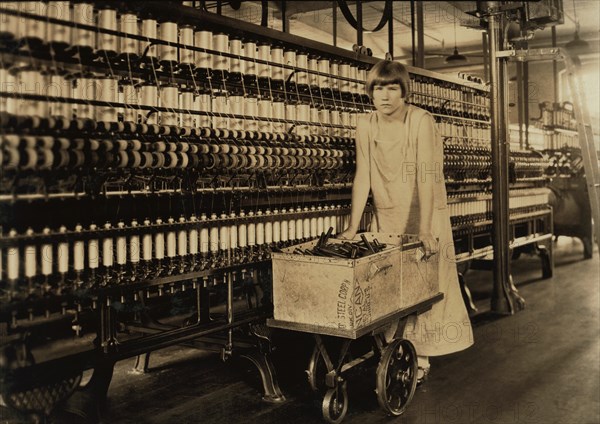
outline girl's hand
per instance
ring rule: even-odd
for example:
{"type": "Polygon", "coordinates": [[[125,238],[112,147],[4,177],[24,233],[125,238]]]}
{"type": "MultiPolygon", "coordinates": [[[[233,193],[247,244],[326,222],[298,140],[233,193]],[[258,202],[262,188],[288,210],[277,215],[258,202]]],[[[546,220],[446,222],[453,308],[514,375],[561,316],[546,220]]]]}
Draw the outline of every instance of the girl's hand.
{"type": "Polygon", "coordinates": [[[423,259],[426,260],[433,255],[438,252],[438,242],[436,238],[430,233],[420,233],[419,238],[422,243],[425,251],[425,255],[423,259]]]}
{"type": "Polygon", "coordinates": [[[349,227],[350,228],[345,229],[342,233],[337,234],[336,237],[337,239],[350,240],[354,239],[355,235],[356,235],[357,231],[349,227]]]}

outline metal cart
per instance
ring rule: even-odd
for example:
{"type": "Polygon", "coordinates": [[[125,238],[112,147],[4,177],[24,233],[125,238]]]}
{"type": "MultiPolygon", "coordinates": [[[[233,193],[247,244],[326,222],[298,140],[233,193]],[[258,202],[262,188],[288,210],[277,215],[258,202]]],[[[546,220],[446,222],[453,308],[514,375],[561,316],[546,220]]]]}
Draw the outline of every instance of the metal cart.
{"type": "MultiPolygon", "coordinates": [[[[323,416],[328,422],[337,423],[342,421],[348,409],[347,385],[345,375],[351,369],[372,358],[380,358],[376,371],[376,391],[379,404],[387,414],[397,416],[403,413],[411,401],[417,385],[417,354],[411,341],[401,338],[408,318],[427,311],[444,297],[437,284],[437,254],[425,262],[420,254],[421,243],[413,236],[377,234],[366,235],[371,239],[377,238],[391,246],[376,254],[355,260],[297,255],[290,250],[273,254],[273,283],[274,317],[266,322],[271,327],[314,334],[315,347],[309,361],[307,372],[310,386],[317,394],[323,394],[322,409],[323,416]],[[355,358],[349,355],[350,347],[357,339],[372,336],[372,346],[369,351],[355,358]],[[340,343],[334,350],[329,342],[334,339],[340,343]]],[[[301,244],[301,250],[313,246],[316,242],[301,244]]]]}

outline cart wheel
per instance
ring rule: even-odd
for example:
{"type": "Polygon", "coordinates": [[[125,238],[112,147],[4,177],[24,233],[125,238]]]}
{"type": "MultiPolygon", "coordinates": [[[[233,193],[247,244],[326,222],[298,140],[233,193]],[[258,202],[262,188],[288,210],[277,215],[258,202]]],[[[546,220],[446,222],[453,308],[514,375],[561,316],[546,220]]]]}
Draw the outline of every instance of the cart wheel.
{"type": "Polygon", "coordinates": [[[325,377],[328,372],[326,364],[322,354],[317,346],[315,346],[311,355],[307,370],[306,371],[308,379],[308,382],[312,391],[316,393],[325,391],[326,387],[325,381],[325,377]]]}
{"type": "Polygon", "coordinates": [[[345,416],[348,408],[348,399],[346,387],[346,383],[344,382],[339,384],[334,388],[328,390],[324,397],[322,405],[322,411],[324,419],[329,422],[335,424],[340,423],[345,416]]]}
{"type": "Polygon", "coordinates": [[[411,342],[407,340],[395,340],[390,344],[384,350],[376,371],[376,391],[379,404],[386,413],[396,416],[401,415],[406,409],[412,399],[416,388],[418,364],[416,352],[411,342]]]}

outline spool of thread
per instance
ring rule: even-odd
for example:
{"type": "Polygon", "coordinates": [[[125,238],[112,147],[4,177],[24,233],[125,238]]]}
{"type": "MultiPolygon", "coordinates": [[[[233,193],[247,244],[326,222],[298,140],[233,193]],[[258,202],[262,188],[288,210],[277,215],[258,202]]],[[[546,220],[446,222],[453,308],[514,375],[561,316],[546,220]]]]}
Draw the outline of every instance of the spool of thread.
{"type": "MultiPolygon", "coordinates": [[[[82,76],[76,79],[73,91],[73,95],[75,99],[85,100],[86,101],[95,100],[96,92],[96,83],[95,79],[86,76],[82,76]]],[[[73,106],[76,117],[82,119],[95,119],[95,107],[87,103],[77,104],[73,106]]]]}
{"type": "Polygon", "coordinates": [[[285,103],[285,118],[287,122],[285,124],[285,131],[289,131],[293,128],[297,130],[297,128],[295,128],[297,119],[297,109],[298,105],[294,102],[285,103]]]}
{"type": "MultiPolygon", "coordinates": [[[[274,119],[283,120],[286,118],[286,107],[282,99],[276,99],[272,103],[272,116],[274,119]]],[[[286,126],[285,122],[281,121],[273,121],[272,126],[273,132],[277,133],[281,133],[286,130],[286,126]]],[[[290,115],[295,112],[289,111],[290,115]]]]}
{"type": "Polygon", "coordinates": [[[335,61],[332,60],[330,64],[329,70],[330,80],[330,85],[333,90],[339,90],[340,88],[339,79],[335,78],[340,74],[339,69],[339,63],[335,61]]]}
{"type": "MultiPolygon", "coordinates": [[[[154,107],[154,108],[158,106],[158,87],[154,84],[147,83],[142,85],[140,89],[140,105],[143,106],[154,107]]],[[[142,122],[146,122],[148,124],[158,124],[158,116],[156,112],[151,110],[145,109],[140,109],[140,113],[142,114],[142,122]]]]}
{"type": "Polygon", "coordinates": [[[123,120],[126,122],[130,122],[137,123],[139,119],[140,109],[136,108],[139,106],[139,90],[132,81],[123,81],[121,83],[123,98],[123,103],[127,105],[131,105],[133,107],[126,107],[123,112],[123,120]]]}
{"type": "Polygon", "coordinates": [[[321,130],[321,134],[324,135],[329,135],[331,131],[331,127],[329,127],[330,122],[331,124],[329,109],[325,108],[321,108],[319,111],[319,119],[321,126],[322,124],[321,130]]]}
{"type": "MultiPolygon", "coordinates": [[[[305,236],[303,231],[304,227],[304,223],[302,218],[298,217],[296,220],[295,224],[296,240],[300,240],[305,236]]],[[[302,213],[302,209],[299,205],[296,210],[296,213],[302,213]]]]}
{"type": "Polygon", "coordinates": [[[330,69],[330,63],[329,59],[321,58],[318,61],[318,70],[320,74],[318,77],[318,85],[322,88],[331,88],[331,83],[329,75],[330,69]]]}
{"type": "Polygon", "coordinates": [[[316,105],[310,103],[309,108],[309,120],[311,123],[309,127],[309,132],[312,134],[318,134],[319,132],[320,125],[319,116],[319,110],[316,105]]]}
{"type": "MultiPolygon", "coordinates": [[[[256,245],[259,246],[263,245],[265,242],[265,224],[262,220],[257,221],[256,224],[256,245]]],[[[263,214],[262,210],[258,210],[256,214],[257,218],[262,218],[263,214]]]]}
{"type": "MultiPolygon", "coordinates": [[[[281,211],[280,232],[280,241],[284,243],[286,243],[289,239],[289,223],[286,217],[287,211],[284,207],[281,211]]],[[[274,232],[276,231],[274,227],[274,232]]]]}
{"type": "Polygon", "coordinates": [[[249,211],[248,214],[249,221],[247,225],[247,244],[250,248],[251,247],[256,245],[256,224],[254,220],[253,219],[254,215],[254,211],[249,211]]]}
{"type": "MultiPolygon", "coordinates": [[[[51,243],[45,243],[41,245],[40,253],[41,269],[42,275],[47,276],[51,275],[53,271],[53,264],[54,260],[53,255],[53,248],[51,243]]],[[[42,232],[45,236],[51,234],[50,228],[45,227],[42,232]]]]}
{"type": "MultiPolygon", "coordinates": [[[[296,236],[296,220],[294,219],[289,219],[288,222],[288,239],[289,241],[293,241],[297,239],[296,236]]],[[[293,210],[291,207],[289,213],[293,212],[293,210]]]]}
{"type": "Polygon", "coordinates": [[[295,76],[295,79],[298,85],[299,84],[305,85],[309,83],[309,76],[306,71],[308,68],[308,57],[307,53],[303,52],[298,52],[296,55],[296,66],[298,70],[295,76]]]}
{"type": "MultiPolygon", "coordinates": [[[[96,98],[100,101],[111,103],[115,103],[118,99],[118,85],[117,80],[107,77],[97,78],[96,91],[96,98]]],[[[99,121],[114,122],[118,121],[117,110],[114,106],[106,105],[96,107],[97,117],[95,118],[99,121]]]]}
{"type": "MultiPolygon", "coordinates": [[[[154,234],[154,258],[159,261],[164,259],[165,255],[165,237],[163,232],[159,230],[158,232],[154,234]]],[[[160,227],[163,223],[162,219],[158,218],[156,221],[156,225],[160,227]]]]}
{"type": "MultiPolygon", "coordinates": [[[[244,104],[246,103],[246,99],[241,95],[235,94],[230,96],[229,97],[229,112],[234,115],[244,115],[244,104]]],[[[230,128],[234,130],[245,130],[244,126],[245,120],[242,118],[230,118],[230,128]]]]}
{"type": "MultiPolygon", "coordinates": [[[[269,43],[265,42],[258,43],[258,49],[257,60],[268,61],[271,59],[271,47],[269,43]]],[[[258,63],[257,66],[257,73],[259,78],[270,78],[271,74],[270,69],[272,68],[268,64],[258,63]]]]}
{"type": "MultiPolygon", "coordinates": [[[[258,107],[258,116],[262,118],[267,118],[267,120],[261,120],[257,122],[258,126],[258,129],[260,132],[269,133],[273,132],[273,122],[269,120],[273,118],[273,113],[274,104],[268,99],[260,98],[257,103],[258,107]]],[[[278,102],[278,108],[283,108],[283,102],[278,102]]],[[[278,113],[282,116],[284,112],[281,109],[278,113]]]]}
{"type": "MultiPolygon", "coordinates": [[[[30,278],[35,277],[37,267],[36,248],[35,244],[27,244],[24,249],[24,259],[25,277],[30,278]]],[[[31,228],[28,228],[26,232],[26,236],[33,236],[34,232],[31,228]]]]}
{"type": "MultiPolygon", "coordinates": [[[[15,75],[6,68],[0,68],[0,81],[2,81],[1,87],[2,91],[9,93],[18,93],[19,91],[18,84],[15,75]]],[[[17,100],[16,98],[0,97],[0,112],[6,112],[12,114],[16,114],[18,107],[17,100]]]]}
{"type": "MultiPolygon", "coordinates": [[[[167,257],[174,258],[177,254],[177,239],[176,232],[170,228],[167,232],[166,240],[167,252],[167,257]]],[[[168,224],[170,225],[174,224],[174,220],[171,216],[168,220],[168,224]]]]}
{"type": "MultiPolygon", "coordinates": [[[[229,226],[229,247],[233,250],[237,249],[238,247],[238,226],[235,222],[229,226]]],[[[237,217],[236,216],[235,212],[231,212],[229,216],[230,219],[234,219],[237,217]]]]}
{"type": "MultiPolygon", "coordinates": [[[[213,48],[213,35],[211,31],[200,30],[194,33],[195,41],[195,46],[200,48],[212,50],[213,48]]],[[[206,52],[195,51],[194,56],[195,64],[197,68],[211,68],[211,54],[206,52]]]]}
{"type": "Polygon", "coordinates": [[[343,137],[350,137],[350,113],[346,110],[344,110],[340,112],[340,123],[345,127],[341,129],[340,134],[343,137]]]}
{"type": "MultiPolygon", "coordinates": [[[[296,50],[286,49],[284,52],[283,63],[288,66],[295,67],[297,66],[296,61],[297,63],[297,59],[296,50]]],[[[294,72],[294,69],[286,68],[283,70],[284,74],[283,78],[287,81],[294,72]]]]}
{"type": "MultiPolygon", "coordinates": [[[[180,229],[177,233],[177,255],[181,258],[187,256],[188,252],[188,232],[184,229],[180,229]]],[[[179,219],[179,223],[183,224],[187,221],[185,219],[182,215],[179,219]]]]}
{"type": "MultiPolygon", "coordinates": [[[[18,246],[14,246],[7,248],[7,278],[10,280],[18,280],[19,276],[20,259],[18,246]]],[[[10,229],[8,236],[11,237],[16,237],[17,233],[15,229],[10,229]]]]}
{"type": "Polygon", "coordinates": [[[351,65],[350,68],[350,77],[353,81],[350,82],[350,91],[353,93],[359,93],[358,81],[355,80],[358,80],[358,69],[357,65],[351,65]]]}
{"type": "MultiPolygon", "coordinates": [[[[112,237],[106,236],[102,241],[102,262],[105,267],[112,267],[114,264],[114,245],[112,237]]],[[[104,229],[108,230],[112,228],[111,224],[108,222],[104,224],[104,229]]]]}
{"type": "Polygon", "coordinates": [[[227,115],[229,109],[228,98],[227,93],[223,92],[219,92],[214,95],[212,102],[212,109],[214,114],[213,119],[213,128],[225,129],[229,127],[229,118],[225,115],[227,115]]]}
{"type": "MultiPolygon", "coordinates": [[[[122,235],[118,235],[116,238],[116,260],[118,265],[124,265],[127,261],[127,241],[126,236],[122,235]]],[[[118,229],[123,229],[125,226],[124,222],[120,221],[117,225],[118,229]]]]}
{"type": "MultiPolygon", "coordinates": [[[[229,53],[229,35],[222,33],[217,33],[213,35],[213,49],[218,52],[223,53],[229,53]]],[[[229,57],[218,54],[214,54],[213,57],[213,69],[221,71],[229,71],[229,57]]]]}
{"type": "MultiPolygon", "coordinates": [[[[339,74],[337,73],[333,73],[332,71],[332,75],[338,75],[342,78],[349,78],[350,76],[350,65],[346,63],[342,63],[340,64],[339,65],[339,74]]],[[[350,90],[350,81],[342,79],[340,79],[339,81],[338,79],[339,90],[342,92],[349,92],[350,90]]]]}
{"type": "MultiPolygon", "coordinates": [[[[73,93],[71,81],[67,81],[63,75],[53,74],[50,77],[50,83],[46,89],[46,94],[50,97],[61,97],[69,99],[73,98],[73,93]]],[[[54,102],[49,102],[49,116],[55,117],[59,117],[67,119],[71,119],[72,115],[72,103],[54,102]]]]}
{"type": "MultiPolygon", "coordinates": [[[[187,46],[194,46],[194,31],[193,26],[189,25],[181,25],[179,28],[179,40],[180,44],[187,46]]],[[[194,65],[195,62],[194,57],[194,51],[186,48],[179,48],[179,63],[186,65],[194,65]]]]}
{"type": "Polygon", "coordinates": [[[161,86],[160,91],[160,103],[163,108],[169,109],[169,111],[164,111],[160,112],[160,119],[161,125],[172,126],[176,126],[179,124],[178,119],[178,113],[172,109],[179,109],[179,89],[177,84],[166,84],[161,86]]]}
{"type": "MultiPolygon", "coordinates": [[[[159,25],[159,29],[160,39],[167,42],[172,43],[177,43],[178,39],[178,27],[177,23],[173,22],[161,22],[159,25]]],[[[170,63],[177,62],[177,47],[172,45],[161,44],[159,49],[160,53],[160,59],[162,63],[170,63]]]]}
{"type": "MultiPolygon", "coordinates": [[[[229,249],[230,237],[229,229],[229,225],[225,224],[221,224],[218,229],[219,233],[219,250],[222,251],[226,251],[229,249]]],[[[219,216],[223,220],[227,218],[227,215],[223,213],[219,216]]]]}
{"type": "Polygon", "coordinates": [[[197,227],[198,220],[195,215],[191,215],[189,221],[189,222],[194,224],[194,227],[190,228],[188,232],[189,252],[190,255],[197,255],[199,251],[199,231],[197,227]]]}
{"type": "MultiPolygon", "coordinates": [[[[31,47],[36,47],[42,44],[46,40],[47,26],[46,21],[26,18],[22,19],[17,28],[17,38],[22,40],[31,47]]],[[[19,2],[19,12],[28,13],[34,15],[46,17],[47,15],[47,4],[41,1],[33,1],[29,2],[19,2]]]]}
{"type": "MultiPolygon", "coordinates": [[[[93,237],[88,241],[88,267],[91,269],[97,269],[99,266],[100,253],[99,248],[99,242],[97,238],[93,237]]],[[[97,231],[97,226],[94,224],[90,224],[89,230],[93,232],[97,231]]]]}
{"type": "MultiPolygon", "coordinates": [[[[201,93],[196,95],[194,99],[194,110],[199,111],[207,112],[208,113],[212,112],[212,101],[210,93],[201,93]]],[[[194,115],[197,123],[197,126],[207,128],[211,127],[211,115],[194,115]]]]}
{"type": "MultiPolygon", "coordinates": [[[[340,113],[337,109],[332,109],[330,112],[330,123],[333,125],[340,125],[340,113]]],[[[331,127],[330,135],[333,136],[340,136],[341,131],[339,127],[331,127]]]]}
{"type": "MultiPolygon", "coordinates": [[[[138,23],[138,19],[137,15],[131,12],[125,12],[121,14],[119,22],[120,26],[120,32],[135,35],[139,35],[138,23]]],[[[119,53],[124,55],[139,56],[139,41],[136,39],[124,37],[119,37],[120,44],[119,53]]]]}
{"type": "Polygon", "coordinates": [[[73,5],[73,18],[76,28],[72,33],[72,40],[71,44],[79,48],[90,49],[95,48],[96,35],[95,32],[85,29],[81,29],[77,28],[77,24],[81,24],[85,25],[94,26],[95,22],[94,6],[92,2],[75,2],[73,5]]]}
{"type": "Polygon", "coordinates": [[[257,56],[257,44],[253,41],[245,41],[244,44],[244,56],[248,58],[248,60],[245,60],[243,66],[243,71],[246,75],[250,75],[257,76],[257,65],[254,60],[257,56]]]}
{"type": "Polygon", "coordinates": [[[240,73],[244,72],[243,67],[243,63],[240,58],[242,51],[242,40],[238,38],[230,38],[229,43],[229,53],[237,57],[230,57],[230,72],[235,73],[240,73]]]}
{"type": "MultiPolygon", "coordinates": [[[[26,94],[40,96],[45,95],[44,91],[46,87],[46,78],[39,70],[24,68],[16,71],[16,78],[18,86],[18,90],[19,94],[28,95],[26,94]]],[[[48,103],[44,101],[23,99],[17,102],[17,114],[25,116],[31,116],[44,117],[48,116],[48,103]]]]}
{"type": "MultiPolygon", "coordinates": [[[[65,47],[71,43],[71,27],[60,24],[48,23],[47,28],[47,40],[55,46],[65,47]]],[[[47,8],[47,17],[54,19],[59,19],[67,21],[72,21],[70,5],[70,1],[53,1],[48,3],[47,8]]]]}
{"type": "MultiPolygon", "coordinates": [[[[305,136],[309,135],[309,126],[307,122],[310,120],[310,104],[302,102],[297,105],[296,120],[299,121],[296,130],[296,134],[300,135],[305,136]]],[[[287,108],[286,111],[287,114],[287,108]]]]}
{"type": "MultiPolygon", "coordinates": [[[[140,259],[140,247],[141,249],[140,241],[140,237],[138,233],[130,235],[129,242],[129,259],[131,263],[135,264],[139,263],[140,259]]],[[[131,227],[138,230],[138,222],[134,219],[131,224],[131,227]]]]}
{"type": "MultiPolygon", "coordinates": [[[[186,111],[192,111],[194,108],[194,92],[190,89],[185,90],[181,90],[179,94],[179,100],[180,108],[186,111]]],[[[194,127],[196,126],[194,114],[183,112],[181,114],[181,125],[184,127],[194,127]]]]}
{"type": "MultiPolygon", "coordinates": [[[[249,96],[244,99],[244,114],[250,117],[254,117],[259,115],[258,110],[258,98],[254,96],[249,96]]],[[[259,129],[258,121],[250,118],[244,120],[244,129],[251,131],[258,131],[259,129]]]]}
{"type": "MultiPolygon", "coordinates": [[[[98,10],[98,27],[104,29],[115,31],[117,30],[117,10],[105,2],[98,10]]],[[[116,54],[117,48],[117,36],[100,32],[98,33],[98,50],[106,54],[116,54]]]]}
{"type": "Polygon", "coordinates": [[[247,244],[248,232],[247,225],[243,220],[244,219],[246,215],[244,211],[242,210],[239,215],[240,219],[242,219],[242,222],[238,225],[238,244],[240,248],[244,248],[247,247],[248,243],[247,244]]]}
{"type": "Polygon", "coordinates": [[[271,78],[274,80],[283,80],[284,76],[284,71],[282,67],[278,66],[283,64],[284,62],[283,48],[280,46],[271,46],[271,61],[276,64],[271,66],[271,78]]]}
{"type": "Polygon", "coordinates": [[[308,70],[311,71],[308,75],[308,81],[310,86],[314,86],[318,88],[320,79],[317,73],[319,68],[318,65],[318,58],[313,56],[310,56],[308,62],[308,70]]]}
{"type": "MultiPolygon", "coordinates": [[[[279,210],[275,209],[273,212],[273,220],[266,221],[265,230],[265,239],[268,244],[274,243],[275,245],[279,245],[281,238],[281,222],[279,216],[279,210]]],[[[271,213],[267,210],[267,215],[271,213]]]]}
{"type": "MultiPolygon", "coordinates": [[[[8,41],[16,39],[18,37],[19,29],[19,20],[16,16],[12,16],[7,14],[0,14],[0,38],[8,41]]],[[[2,6],[5,8],[15,12],[19,10],[19,2],[4,2],[2,6]]],[[[0,271],[1,273],[1,266],[0,271]]],[[[1,259],[0,262],[1,265],[1,259]]]]}
{"type": "MultiPolygon", "coordinates": [[[[157,39],[158,27],[157,21],[151,17],[147,17],[142,20],[142,35],[148,37],[148,39],[157,39]]],[[[145,57],[151,60],[157,60],[158,56],[157,45],[153,45],[149,47],[145,57]]],[[[141,53],[143,54],[148,45],[152,43],[150,40],[140,45],[141,53]]]]}
{"type": "Polygon", "coordinates": [[[144,232],[142,236],[142,259],[147,262],[152,260],[152,248],[153,247],[152,240],[152,235],[149,229],[151,222],[147,217],[144,221],[144,232]]]}
{"type": "Polygon", "coordinates": [[[217,221],[217,216],[214,212],[210,217],[209,232],[209,251],[214,255],[218,254],[219,248],[219,227],[217,221]]]}

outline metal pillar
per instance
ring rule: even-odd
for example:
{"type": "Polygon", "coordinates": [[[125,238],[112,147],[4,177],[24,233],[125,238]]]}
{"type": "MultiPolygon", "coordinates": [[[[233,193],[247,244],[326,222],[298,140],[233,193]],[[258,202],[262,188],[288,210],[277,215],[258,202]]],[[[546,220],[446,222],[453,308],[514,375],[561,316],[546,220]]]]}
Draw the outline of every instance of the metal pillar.
{"type": "Polygon", "coordinates": [[[423,3],[419,1],[416,5],[417,25],[417,67],[425,68],[424,43],[424,24],[423,3]]]}
{"type": "Polygon", "coordinates": [[[506,19],[500,10],[501,2],[480,2],[480,11],[488,19],[488,46],[490,61],[491,126],[492,158],[493,251],[494,258],[493,265],[493,290],[491,302],[491,311],[502,314],[512,314],[524,307],[524,301],[517,293],[514,287],[510,273],[510,260],[509,193],[509,145],[507,117],[508,96],[507,89],[507,59],[497,57],[497,52],[503,50],[503,30],[506,19]]]}

